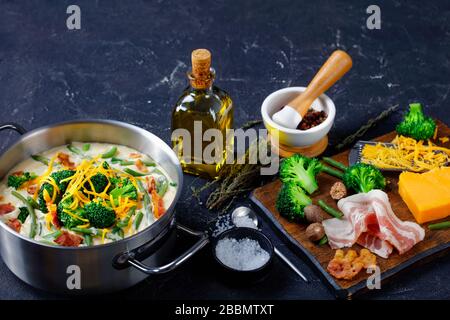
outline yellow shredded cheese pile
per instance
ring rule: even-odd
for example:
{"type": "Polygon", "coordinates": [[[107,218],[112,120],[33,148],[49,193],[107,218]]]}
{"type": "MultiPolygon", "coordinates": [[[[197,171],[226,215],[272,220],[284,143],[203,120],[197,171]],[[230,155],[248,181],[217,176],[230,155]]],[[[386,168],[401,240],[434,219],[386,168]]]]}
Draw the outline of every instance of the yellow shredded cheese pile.
{"type": "MultiPolygon", "coordinates": [[[[95,201],[101,201],[103,205],[108,206],[109,202],[119,219],[126,217],[130,209],[137,206],[137,201],[132,199],[119,197],[116,201],[107,193],[111,185],[110,179],[114,177],[125,177],[129,179],[137,189],[137,185],[136,178],[113,168],[105,169],[102,165],[102,159],[98,156],[89,160],[83,160],[76,168],[74,175],[60,182],[68,182],[67,188],[62,201],[72,196],[73,201],[69,209],[71,210],[64,209],[64,212],[71,216],[84,222],[79,228],[88,228],[90,225],[88,220],[76,215],[73,211],[96,199],[95,201]],[[108,184],[102,193],[96,193],[91,178],[99,173],[105,175],[108,179],[108,184]],[[84,187],[86,183],[90,184],[92,190],[88,190],[84,187]]],[[[50,175],[53,170],[53,166],[56,156],[51,159],[51,160],[45,173],[39,177],[40,184],[47,183],[53,185],[53,195],[48,194],[47,190],[44,190],[44,200],[49,205],[54,203],[57,195],[60,191],[55,181],[50,175]]],[[[52,212],[50,209],[46,216],[47,228],[51,228],[52,212]]],[[[105,234],[110,231],[104,228],[102,238],[104,239],[105,234]]],[[[57,210],[55,205],[54,211],[57,210]]]]}
{"type": "Polygon", "coordinates": [[[407,170],[417,172],[421,172],[426,171],[443,166],[449,161],[450,153],[450,149],[437,146],[430,141],[425,144],[424,141],[417,141],[411,138],[402,136],[397,136],[392,142],[396,147],[389,147],[379,143],[376,145],[365,145],[361,152],[362,162],[370,164],[383,169],[396,169],[407,170]]]}

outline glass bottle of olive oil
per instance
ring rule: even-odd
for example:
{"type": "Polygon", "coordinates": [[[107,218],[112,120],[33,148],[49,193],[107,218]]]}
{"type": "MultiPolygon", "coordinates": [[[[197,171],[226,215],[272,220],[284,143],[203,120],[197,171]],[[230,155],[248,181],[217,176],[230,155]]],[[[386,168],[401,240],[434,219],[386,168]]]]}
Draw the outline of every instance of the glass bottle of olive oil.
{"type": "Polygon", "coordinates": [[[227,136],[227,129],[233,129],[233,104],[229,95],[224,91],[213,85],[215,71],[211,67],[211,53],[205,49],[198,49],[193,51],[191,56],[192,64],[192,69],[188,74],[190,85],[186,88],[174,107],[172,115],[172,141],[173,147],[179,158],[184,172],[205,177],[217,178],[226,159],[227,151],[232,147],[233,139],[227,136]]]}

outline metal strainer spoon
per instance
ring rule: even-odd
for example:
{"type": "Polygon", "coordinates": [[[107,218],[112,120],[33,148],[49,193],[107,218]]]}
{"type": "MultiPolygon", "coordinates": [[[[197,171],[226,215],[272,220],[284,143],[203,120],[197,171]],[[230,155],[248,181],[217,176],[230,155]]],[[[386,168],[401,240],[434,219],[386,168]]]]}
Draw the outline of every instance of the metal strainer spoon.
{"type": "MultiPolygon", "coordinates": [[[[231,217],[232,221],[236,226],[239,219],[245,217],[249,218],[252,222],[257,229],[259,223],[258,218],[256,214],[251,208],[243,206],[237,208],[232,212],[231,217]]],[[[288,258],[275,247],[274,246],[274,251],[276,255],[280,258],[295,272],[306,282],[308,282],[307,278],[304,275],[288,258]]]]}

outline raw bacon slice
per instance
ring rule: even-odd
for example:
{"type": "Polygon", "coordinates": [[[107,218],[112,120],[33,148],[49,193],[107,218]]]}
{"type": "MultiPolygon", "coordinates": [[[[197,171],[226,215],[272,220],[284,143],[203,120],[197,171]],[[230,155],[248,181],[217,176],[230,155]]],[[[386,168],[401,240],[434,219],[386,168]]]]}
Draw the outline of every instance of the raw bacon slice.
{"type": "Polygon", "coordinates": [[[372,252],[383,258],[388,258],[390,254],[391,254],[393,250],[393,246],[388,242],[368,233],[364,233],[358,238],[357,243],[364,247],[368,249],[372,252]]]}
{"type": "Polygon", "coordinates": [[[342,199],[338,203],[338,207],[344,214],[343,219],[331,219],[323,221],[323,225],[331,247],[334,249],[351,246],[357,242],[383,258],[387,258],[395,247],[401,255],[411,249],[415,244],[424,239],[425,233],[423,229],[417,224],[412,222],[402,221],[395,215],[391,208],[387,194],[380,190],[373,190],[368,193],[361,193],[342,199]]]}

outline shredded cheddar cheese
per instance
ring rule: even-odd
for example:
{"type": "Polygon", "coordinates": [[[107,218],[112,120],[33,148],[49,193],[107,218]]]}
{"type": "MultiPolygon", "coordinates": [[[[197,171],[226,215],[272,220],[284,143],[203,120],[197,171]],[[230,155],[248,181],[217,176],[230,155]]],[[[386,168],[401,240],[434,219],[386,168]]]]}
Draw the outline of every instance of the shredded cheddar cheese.
{"type": "Polygon", "coordinates": [[[361,154],[362,158],[362,162],[371,164],[379,168],[386,169],[399,169],[420,172],[426,171],[446,165],[450,158],[450,149],[437,146],[430,141],[426,144],[422,141],[417,141],[411,138],[401,136],[397,136],[392,142],[396,147],[390,147],[380,143],[373,145],[365,145],[361,154]]]}
{"type": "Polygon", "coordinates": [[[439,140],[441,143],[445,143],[449,141],[450,141],[450,138],[448,137],[440,137],[439,140]]]}

